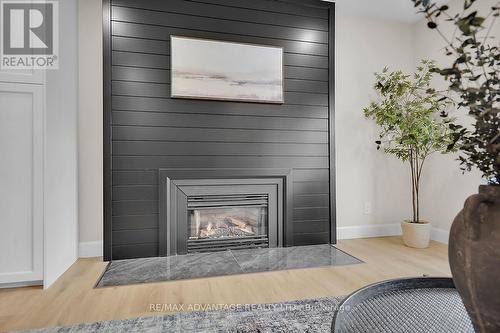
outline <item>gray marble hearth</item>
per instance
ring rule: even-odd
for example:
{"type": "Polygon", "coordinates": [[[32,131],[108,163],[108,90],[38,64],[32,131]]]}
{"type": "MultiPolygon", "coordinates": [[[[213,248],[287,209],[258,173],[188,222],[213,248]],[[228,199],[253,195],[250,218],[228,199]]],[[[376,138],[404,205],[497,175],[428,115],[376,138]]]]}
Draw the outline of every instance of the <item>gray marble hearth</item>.
{"type": "Polygon", "coordinates": [[[324,245],[306,246],[282,248],[270,248],[252,249],[231,251],[240,267],[245,273],[271,271],[292,269],[309,268],[327,266],[336,266],[360,263],[361,261],[330,245],[326,244],[324,245]]]}
{"type": "Polygon", "coordinates": [[[96,287],[101,287],[177,280],[250,273],[282,270],[345,265],[363,263],[358,259],[353,257],[329,244],[320,245],[280,248],[267,248],[240,250],[228,250],[219,252],[203,253],[162,257],[134,259],[111,261],[96,287]]]}

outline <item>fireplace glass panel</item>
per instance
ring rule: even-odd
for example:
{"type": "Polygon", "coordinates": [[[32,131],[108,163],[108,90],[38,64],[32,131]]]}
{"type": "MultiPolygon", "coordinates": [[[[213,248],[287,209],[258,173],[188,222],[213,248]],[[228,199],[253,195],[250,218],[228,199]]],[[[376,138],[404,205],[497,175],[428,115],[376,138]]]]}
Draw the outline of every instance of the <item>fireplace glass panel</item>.
{"type": "Polygon", "coordinates": [[[188,212],[189,216],[188,223],[188,236],[190,240],[207,239],[217,239],[241,237],[267,236],[268,232],[268,221],[267,206],[251,206],[249,207],[227,207],[203,208],[193,209],[188,212]]]}
{"type": "Polygon", "coordinates": [[[262,247],[269,247],[269,194],[221,194],[193,196],[187,196],[187,253],[196,252],[262,247]]]}

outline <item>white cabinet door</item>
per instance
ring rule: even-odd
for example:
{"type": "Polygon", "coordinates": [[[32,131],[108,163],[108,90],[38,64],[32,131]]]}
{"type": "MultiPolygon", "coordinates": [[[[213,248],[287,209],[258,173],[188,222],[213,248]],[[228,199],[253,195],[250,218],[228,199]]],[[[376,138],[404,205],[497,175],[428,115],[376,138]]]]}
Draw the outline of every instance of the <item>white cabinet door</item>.
{"type": "Polygon", "coordinates": [[[43,86],[30,84],[0,83],[0,284],[25,283],[33,283],[40,282],[43,278],[43,177],[44,115],[43,86]]]}

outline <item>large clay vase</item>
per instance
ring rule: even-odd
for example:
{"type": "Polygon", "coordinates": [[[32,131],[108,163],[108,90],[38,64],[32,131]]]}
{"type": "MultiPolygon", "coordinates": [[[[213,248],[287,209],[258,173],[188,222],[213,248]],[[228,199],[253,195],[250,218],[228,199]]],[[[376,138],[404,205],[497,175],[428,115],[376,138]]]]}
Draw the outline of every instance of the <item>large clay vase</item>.
{"type": "Polygon", "coordinates": [[[449,243],[449,258],[453,279],[472,321],[476,331],[483,333],[487,332],[496,333],[500,332],[500,186],[490,185],[479,186],[479,194],[472,195],[466,201],[463,209],[456,217],[451,228],[449,243]]]}

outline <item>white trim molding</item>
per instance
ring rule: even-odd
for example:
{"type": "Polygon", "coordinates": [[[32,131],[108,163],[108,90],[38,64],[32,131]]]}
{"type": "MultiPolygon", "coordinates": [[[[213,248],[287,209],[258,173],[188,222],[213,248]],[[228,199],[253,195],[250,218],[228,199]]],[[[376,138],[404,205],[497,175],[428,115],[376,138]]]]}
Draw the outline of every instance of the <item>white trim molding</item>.
{"type": "MultiPolygon", "coordinates": [[[[352,239],[363,238],[378,237],[397,236],[401,235],[401,228],[400,224],[394,223],[396,224],[385,224],[363,225],[343,227],[338,227],[337,230],[338,240],[346,239],[352,239]]],[[[441,229],[432,228],[431,233],[431,239],[438,242],[448,244],[449,231],[441,229]]]]}
{"type": "Polygon", "coordinates": [[[440,229],[436,228],[432,228],[431,231],[431,239],[438,242],[445,244],[448,244],[449,236],[449,230],[440,229]]]}
{"type": "Polygon", "coordinates": [[[6,289],[23,287],[36,286],[42,286],[43,284],[43,280],[37,280],[35,281],[24,281],[8,283],[0,283],[0,289],[6,289]]]}
{"type": "Polygon", "coordinates": [[[91,241],[89,242],[80,242],[79,245],[79,258],[100,257],[103,255],[103,241],[91,241]]]}
{"type": "Polygon", "coordinates": [[[338,239],[347,239],[368,238],[373,237],[394,236],[401,235],[401,228],[399,224],[375,224],[373,225],[363,225],[343,227],[338,227],[337,230],[338,239]]]}

